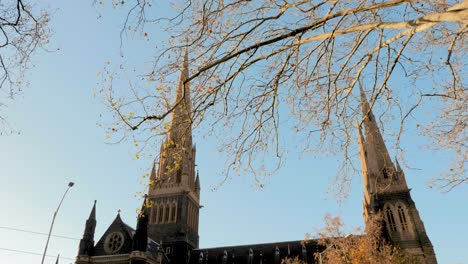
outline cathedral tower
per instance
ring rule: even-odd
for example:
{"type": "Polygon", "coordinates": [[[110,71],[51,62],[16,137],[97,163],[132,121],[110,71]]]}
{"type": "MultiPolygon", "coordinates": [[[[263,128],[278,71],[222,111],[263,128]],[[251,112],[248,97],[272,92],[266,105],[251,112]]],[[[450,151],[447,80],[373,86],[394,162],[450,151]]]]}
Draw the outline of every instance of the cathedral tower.
{"type": "Polygon", "coordinates": [[[385,221],[386,235],[388,240],[408,253],[417,257],[420,263],[437,263],[433,247],[426,233],[425,228],[414,202],[410,194],[410,190],[407,185],[405,176],[397,161],[395,166],[391,159],[376,121],[362,88],[361,88],[361,103],[363,115],[363,123],[365,130],[365,135],[362,134],[361,126],[358,127],[359,145],[364,187],[364,198],[363,205],[365,222],[367,222],[372,213],[382,212],[385,221]]]}
{"type": "Polygon", "coordinates": [[[158,167],[154,163],[150,176],[149,199],[151,203],[151,208],[148,231],[149,237],[158,242],[162,242],[162,246],[172,263],[186,263],[191,250],[198,247],[198,223],[200,191],[200,180],[195,173],[195,159],[196,149],[192,142],[192,126],[190,92],[189,85],[184,83],[188,76],[188,55],[186,52],[181,70],[175,100],[176,106],[174,110],[166,139],[161,146],[158,167]]]}

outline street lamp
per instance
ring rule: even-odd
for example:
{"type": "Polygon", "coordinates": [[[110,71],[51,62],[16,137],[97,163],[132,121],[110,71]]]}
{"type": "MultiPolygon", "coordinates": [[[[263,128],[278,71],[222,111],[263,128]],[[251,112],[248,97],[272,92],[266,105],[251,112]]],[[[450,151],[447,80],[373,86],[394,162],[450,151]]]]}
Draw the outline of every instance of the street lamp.
{"type": "Polygon", "coordinates": [[[48,235],[48,236],[44,251],[42,258],[41,264],[45,263],[44,262],[48,246],[48,245],[52,231],[56,216],[65,197],[70,188],[74,186],[74,184],[73,182],[69,182],[66,190],[62,197],[58,206],[55,212],[54,213],[50,228],[48,235]]]}

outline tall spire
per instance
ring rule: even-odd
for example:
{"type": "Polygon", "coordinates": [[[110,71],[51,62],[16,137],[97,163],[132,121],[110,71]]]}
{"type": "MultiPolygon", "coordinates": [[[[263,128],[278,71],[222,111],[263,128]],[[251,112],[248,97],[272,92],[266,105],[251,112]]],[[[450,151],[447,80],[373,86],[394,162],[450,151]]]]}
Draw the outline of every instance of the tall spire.
{"type": "Polygon", "coordinates": [[[183,251],[173,254],[176,258],[173,263],[187,263],[187,251],[178,243],[185,241],[187,248],[198,248],[198,223],[200,191],[199,185],[200,179],[196,180],[195,166],[196,148],[192,141],[192,118],[191,113],[192,109],[188,79],[189,75],[189,60],[187,49],[183,57],[183,62],[180,69],[180,74],[174,100],[175,106],[173,110],[166,139],[161,146],[158,165],[156,170],[151,172],[150,181],[156,179],[157,183],[149,188],[149,196],[152,206],[149,227],[149,237],[166,245],[171,244],[177,245],[183,251]]]}
{"type": "Polygon", "coordinates": [[[358,125],[359,146],[364,182],[366,187],[368,202],[371,194],[384,191],[391,191],[407,189],[406,181],[403,177],[398,177],[398,173],[391,159],[371,107],[366,97],[363,87],[359,86],[362,111],[363,116],[362,120],[365,130],[365,138],[361,131],[361,126],[358,125]]]}
{"type": "MultiPolygon", "coordinates": [[[[189,76],[188,51],[185,51],[183,63],[180,69],[180,74],[175,96],[174,104],[177,104],[173,111],[167,137],[165,141],[161,146],[159,163],[157,173],[153,167],[149,181],[159,180],[161,181],[159,185],[167,183],[170,184],[174,183],[184,185],[190,188],[194,188],[195,180],[194,164],[195,154],[195,150],[192,141],[191,101],[189,83],[184,83],[189,76]]],[[[152,194],[150,188],[150,195],[152,194]]]]}
{"type": "Polygon", "coordinates": [[[364,215],[364,219],[367,225],[371,215],[377,212],[383,212],[383,220],[385,223],[383,233],[384,238],[391,242],[396,246],[407,251],[408,254],[416,257],[419,263],[433,264],[437,263],[432,245],[426,233],[424,226],[414,202],[411,197],[410,190],[407,185],[404,173],[401,169],[397,159],[395,159],[396,167],[392,162],[369,103],[365,95],[364,89],[360,86],[361,104],[363,115],[362,122],[365,128],[365,138],[363,135],[360,124],[358,124],[358,134],[359,148],[362,167],[364,190],[364,199],[363,203],[364,215]]]}
{"type": "Polygon", "coordinates": [[[80,239],[79,250],[78,255],[81,256],[85,255],[90,256],[93,254],[94,242],[94,236],[96,224],[96,201],[95,199],[94,204],[88,219],[87,219],[83,236],[81,240],[80,239]]]}
{"type": "MultiPolygon", "coordinates": [[[[177,90],[175,99],[174,104],[178,104],[175,108],[173,113],[169,130],[169,140],[178,141],[183,137],[190,136],[191,138],[191,103],[189,83],[183,83],[189,78],[188,50],[185,50],[184,59],[180,72],[177,90]]],[[[190,142],[185,142],[191,144],[191,139],[190,142]]],[[[188,139],[183,141],[189,141],[188,139]]]]}

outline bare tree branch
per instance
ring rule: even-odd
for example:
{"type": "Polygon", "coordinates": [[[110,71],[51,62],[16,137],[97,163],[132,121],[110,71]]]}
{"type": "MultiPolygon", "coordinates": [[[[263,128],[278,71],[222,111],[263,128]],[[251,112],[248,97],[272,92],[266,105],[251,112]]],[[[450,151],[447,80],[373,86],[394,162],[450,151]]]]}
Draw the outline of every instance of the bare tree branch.
{"type": "Polygon", "coordinates": [[[467,159],[466,136],[467,121],[465,72],[466,56],[465,34],[468,17],[468,1],[419,1],[405,0],[371,1],[358,0],[354,1],[223,1],[208,0],[181,2],[171,19],[148,11],[149,1],[137,1],[130,6],[123,33],[129,27],[150,30],[152,24],[164,29],[171,35],[165,44],[158,42],[151,68],[143,83],[129,95],[124,89],[114,90],[114,70],[103,78],[103,94],[116,115],[115,123],[110,126],[114,132],[134,136],[143,141],[153,134],[163,134],[168,116],[182,100],[172,102],[175,86],[175,77],[181,64],[183,50],[189,49],[191,71],[186,83],[190,82],[193,108],[192,117],[194,126],[203,123],[203,128],[221,138],[221,148],[229,157],[226,176],[232,171],[244,174],[251,173],[259,182],[263,176],[271,174],[282,162],[286,146],[297,144],[302,151],[344,156],[342,169],[337,176],[337,191],[342,193],[356,169],[353,165],[356,133],[354,123],[363,121],[359,108],[360,99],[355,90],[357,85],[363,87],[369,98],[372,109],[379,116],[385,133],[395,139],[394,148],[400,153],[403,149],[400,145],[402,137],[414,120],[408,117],[434,104],[440,105],[440,112],[433,112],[429,123],[417,125],[420,132],[434,140],[437,146],[455,152],[451,176],[458,182],[466,175],[465,163],[467,159]],[[274,166],[266,168],[267,160],[273,161],[274,166]],[[133,133],[139,127],[148,132],[133,133]],[[290,138],[293,130],[294,138],[283,139],[285,134],[290,138]],[[156,91],[147,87],[157,87],[156,91]]]}

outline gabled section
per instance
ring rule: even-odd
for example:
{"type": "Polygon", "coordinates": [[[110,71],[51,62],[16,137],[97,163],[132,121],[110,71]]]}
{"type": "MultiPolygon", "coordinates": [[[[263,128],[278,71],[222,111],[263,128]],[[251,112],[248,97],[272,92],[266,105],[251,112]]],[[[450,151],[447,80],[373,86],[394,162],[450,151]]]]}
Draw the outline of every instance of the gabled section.
{"type": "Polygon", "coordinates": [[[97,243],[94,250],[95,252],[95,256],[111,255],[128,254],[132,252],[133,237],[135,230],[121,220],[120,213],[119,212],[116,217],[112,223],[104,233],[100,239],[97,243]]]}
{"type": "MultiPolygon", "coordinates": [[[[143,213],[138,216],[137,229],[135,230],[131,227],[122,221],[119,213],[94,247],[91,254],[84,255],[80,254],[77,256],[75,264],[92,264],[96,263],[117,264],[127,263],[134,264],[167,264],[168,260],[166,255],[161,249],[161,245],[149,238],[147,234],[148,216],[146,201],[146,197],[142,209],[143,213]]],[[[89,219],[95,219],[95,208],[94,206],[89,219]]]]}

